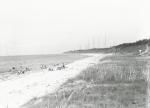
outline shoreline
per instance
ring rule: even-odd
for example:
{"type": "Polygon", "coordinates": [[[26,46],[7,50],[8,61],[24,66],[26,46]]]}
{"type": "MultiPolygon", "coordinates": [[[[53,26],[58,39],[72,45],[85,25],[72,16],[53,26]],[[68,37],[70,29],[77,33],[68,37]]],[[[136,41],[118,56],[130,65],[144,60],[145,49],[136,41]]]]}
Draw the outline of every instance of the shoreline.
{"type": "MultiPolygon", "coordinates": [[[[24,73],[25,74],[16,75],[18,74],[10,71],[8,71],[0,72],[0,83],[4,81],[12,80],[15,79],[23,77],[33,73],[36,73],[44,70],[40,69],[40,66],[39,64],[44,64],[48,66],[50,66],[54,64],[58,64],[63,63],[66,65],[70,64],[78,60],[80,60],[84,59],[88,57],[90,57],[90,55],[79,54],[78,53],[79,57],[75,57],[74,55],[72,56],[72,54],[56,54],[56,55],[57,56],[59,57],[63,55],[67,56],[66,55],[73,57],[74,58],[69,59],[69,58],[64,60],[63,62],[62,58],[59,59],[61,59],[60,61],[62,62],[59,62],[59,60],[57,61],[55,61],[51,60],[54,62],[48,62],[50,63],[46,62],[44,63],[39,61],[39,63],[33,65],[32,64],[33,63],[29,64],[21,64],[20,66],[23,66],[25,68],[27,66],[27,67],[31,69],[31,70],[24,73]],[[28,65],[32,65],[33,66],[30,66],[28,67],[28,65]],[[37,68],[38,66],[39,68],[37,68]]],[[[32,55],[31,56],[35,57],[33,56],[41,56],[46,57],[44,56],[49,56],[49,55],[32,55]]],[[[15,67],[17,68],[17,67],[19,68],[19,63],[18,65],[14,64],[15,67]]],[[[55,54],[50,54],[50,57],[51,56],[55,56],[55,55],[55,54]]],[[[11,70],[9,69],[10,67],[9,65],[8,69],[4,69],[7,70],[11,70]]],[[[20,58],[21,56],[20,57],[16,56],[13,57],[17,57],[20,58]]],[[[19,62],[23,62],[22,60],[24,59],[22,58],[23,59],[19,62]]],[[[52,61],[48,59],[47,61],[52,61]]],[[[30,56],[30,55],[26,55],[26,56],[30,56]]],[[[76,53],[75,55],[77,55],[76,53]]]]}
{"type": "Polygon", "coordinates": [[[67,65],[68,68],[64,69],[64,70],[48,72],[49,71],[40,71],[36,73],[32,73],[26,76],[19,78],[2,82],[0,84],[1,93],[0,94],[0,108],[7,108],[5,107],[12,108],[18,108],[27,102],[34,98],[43,96],[50,93],[54,92],[57,89],[70,78],[74,77],[80,73],[81,71],[85,69],[93,63],[98,63],[100,58],[104,57],[104,54],[95,54],[93,55],[83,59],[77,60],[72,63],[67,65]]]}

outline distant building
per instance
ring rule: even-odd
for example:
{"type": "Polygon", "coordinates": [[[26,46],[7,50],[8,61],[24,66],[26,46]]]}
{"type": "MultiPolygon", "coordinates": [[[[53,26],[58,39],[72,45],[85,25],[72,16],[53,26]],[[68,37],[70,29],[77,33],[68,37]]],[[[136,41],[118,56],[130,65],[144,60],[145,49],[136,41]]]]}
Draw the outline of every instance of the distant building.
{"type": "Polygon", "coordinates": [[[142,55],[140,56],[145,55],[150,55],[150,51],[149,46],[147,43],[144,51],[140,50],[139,51],[139,55],[142,55]]]}

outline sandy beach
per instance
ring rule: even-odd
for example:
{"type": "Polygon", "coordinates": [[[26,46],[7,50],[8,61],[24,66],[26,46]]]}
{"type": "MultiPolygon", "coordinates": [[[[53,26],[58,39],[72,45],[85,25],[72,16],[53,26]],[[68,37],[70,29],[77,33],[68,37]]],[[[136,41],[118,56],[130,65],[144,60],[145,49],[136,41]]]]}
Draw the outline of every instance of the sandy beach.
{"type": "Polygon", "coordinates": [[[57,71],[46,71],[48,70],[41,71],[34,73],[29,74],[19,78],[15,78],[11,80],[1,82],[0,85],[0,91],[1,89],[0,96],[0,108],[18,108],[22,105],[34,98],[43,96],[50,93],[54,92],[60,85],[64,83],[70,78],[74,77],[79,74],[82,70],[86,69],[87,67],[92,65],[98,63],[101,58],[105,56],[101,54],[94,54],[89,57],[81,60],[78,60],[70,64],[68,64],[66,69],[57,71]]]}

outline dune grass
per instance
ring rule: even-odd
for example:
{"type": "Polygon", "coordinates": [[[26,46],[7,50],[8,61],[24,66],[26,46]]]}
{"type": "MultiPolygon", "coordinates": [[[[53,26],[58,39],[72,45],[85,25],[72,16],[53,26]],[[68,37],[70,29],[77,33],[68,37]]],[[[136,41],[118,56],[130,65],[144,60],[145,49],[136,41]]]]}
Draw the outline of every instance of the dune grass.
{"type": "Polygon", "coordinates": [[[125,60],[121,61],[112,61],[101,64],[96,65],[92,67],[90,67],[83,71],[80,75],[75,78],[77,80],[84,80],[88,82],[93,81],[97,84],[102,83],[131,83],[141,81],[139,82],[143,81],[146,82],[146,77],[148,76],[144,75],[147,73],[146,65],[147,63],[146,61],[130,60],[125,60]]]}
{"type": "Polygon", "coordinates": [[[150,66],[148,62],[150,60],[144,58],[127,56],[109,56],[100,61],[107,61],[90,67],[85,70],[79,75],[76,77],[72,79],[70,79],[57,90],[57,92],[48,95],[43,97],[33,99],[22,107],[25,108],[147,108],[148,94],[148,81],[147,76],[149,72],[149,68],[150,66]]]}

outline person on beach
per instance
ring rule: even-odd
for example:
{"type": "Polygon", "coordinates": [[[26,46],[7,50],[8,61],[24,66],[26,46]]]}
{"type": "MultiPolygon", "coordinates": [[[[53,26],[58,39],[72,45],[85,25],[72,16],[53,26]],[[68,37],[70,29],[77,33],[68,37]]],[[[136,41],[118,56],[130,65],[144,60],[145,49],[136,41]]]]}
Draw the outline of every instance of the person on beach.
{"type": "Polygon", "coordinates": [[[63,62],[62,67],[65,68],[65,64],[63,62]]]}
{"type": "Polygon", "coordinates": [[[47,66],[43,64],[39,67],[42,69],[47,69],[47,66]]]}
{"type": "Polygon", "coordinates": [[[57,70],[61,70],[66,68],[64,63],[62,63],[62,65],[57,67],[57,70]]]}

